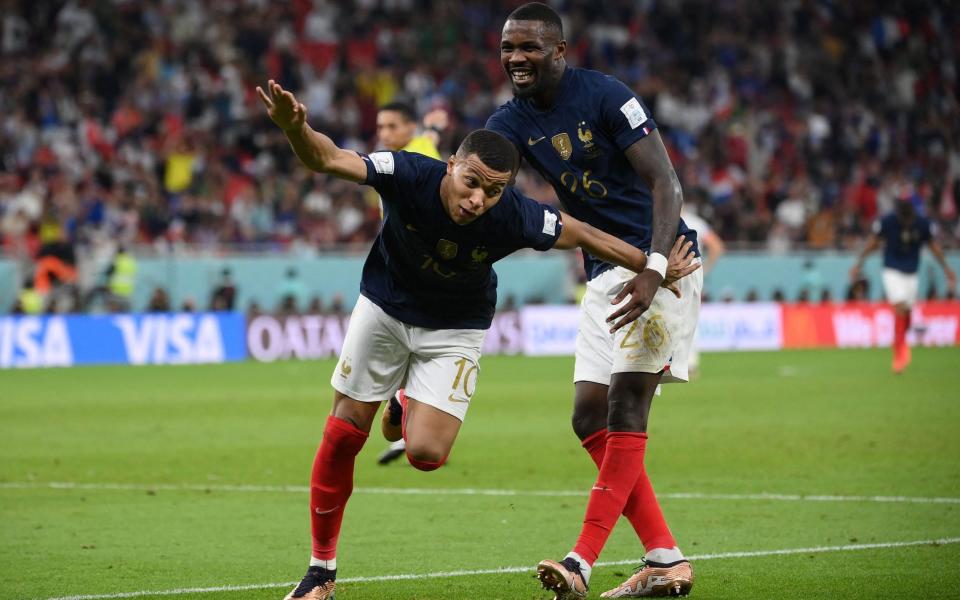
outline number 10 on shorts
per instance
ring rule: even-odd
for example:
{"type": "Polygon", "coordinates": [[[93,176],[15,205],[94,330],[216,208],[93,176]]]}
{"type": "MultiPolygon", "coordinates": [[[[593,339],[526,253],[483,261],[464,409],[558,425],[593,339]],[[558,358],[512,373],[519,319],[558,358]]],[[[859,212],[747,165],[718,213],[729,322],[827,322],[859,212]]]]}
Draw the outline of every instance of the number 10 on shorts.
{"type": "Polygon", "coordinates": [[[451,387],[452,391],[447,399],[452,402],[469,402],[476,390],[478,370],[478,366],[466,358],[462,358],[455,362],[458,368],[451,387]],[[465,398],[461,398],[457,397],[462,388],[465,398]]]}

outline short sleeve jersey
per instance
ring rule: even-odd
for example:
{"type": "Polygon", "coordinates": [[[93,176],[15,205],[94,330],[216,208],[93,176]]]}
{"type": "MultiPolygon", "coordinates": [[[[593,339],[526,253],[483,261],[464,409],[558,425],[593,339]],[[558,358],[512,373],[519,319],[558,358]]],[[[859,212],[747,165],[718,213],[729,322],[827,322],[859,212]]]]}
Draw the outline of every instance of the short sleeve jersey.
{"type": "MultiPolygon", "coordinates": [[[[567,67],[560,82],[556,102],[548,110],[538,110],[529,99],[515,98],[501,106],[487,121],[486,127],[504,135],[514,143],[526,161],[554,187],[564,209],[575,217],[645,251],[649,251],[652,237],[653,199],[649,188],[636,173],[626,157],[625,150],[657,128],[649,110],[631,90],[616,78],[594,71],[567,67]]],[[[585,269],[589,280],[612,266],[585,253],[585,269]]],[[[694,251],[699,255],[695,231],[690,230],[681,219],[677,233],[694,241],[694,251]]]]}
{"type": "Polygon", "coordinates": [[[563,229],[560,215],[555,209],[525,197],[511,187],[506,187],[499,202],[474,221],[465,225],[456,224],[444,209],[440,194],[440,185],[446,171],[446,163],[416,154],[401,152],[376,152],[364,157],[367,167],[366,184],[376,189],[383,202],[385,218],[364,265],[361,280],[361,293],[393,317],[407,324],[432,329],[488,329],[495,311],[497,277],[492,267],[493,263],[519,249],[528,248],[544,251],[553,247],[563,229]]]}
{"type": "Polygon", "coordinates": [[[874,231],[884,242],[884,254],[883,261],[884,267],[907,273],[914,273],[918,271],[922,246],[932,238],[932,229],[930,221],[917,214],[909,224],[905,225],[895,213],[889,213],[874,223],[874,231]]]}

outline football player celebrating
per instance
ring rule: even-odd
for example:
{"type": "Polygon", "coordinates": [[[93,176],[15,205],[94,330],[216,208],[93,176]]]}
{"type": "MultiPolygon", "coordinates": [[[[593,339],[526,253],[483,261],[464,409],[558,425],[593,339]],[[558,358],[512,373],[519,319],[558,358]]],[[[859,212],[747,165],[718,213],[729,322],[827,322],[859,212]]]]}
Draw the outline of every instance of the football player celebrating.
{"type": "Polygon", "coordinates": [[[591,492],[582,531],[572,550],[562,561],[542,560],[537,569],[543,586],[556,591],[558,600],[585,597],[592,567],[621,513],[628,518],[646,549],[646,565],[622,584],[602,597],[631,597],[688,593],[693,583],[692,571],[666,523],[644,468],[648,415],[659,383],[688,380],[688,354],[698,321],[702,272],[680,280],[681,297],[659,292],[670,250],[678,236],[695,242],[697,236],[680,218],[683,192],[648,108],[627,86],[609,75],[566,66],[562,23],[556,12],[542,3],[528,3],[509,14],[502,31],[500,57],[515,96],[494,113],[485,126],[510,138],[526,160],[552,184],[566,212],[650,254],[645,270],[639,273],[611,264],[602,257],[586,253],[583,259],[589,284],[582,302],[574,372],[575,387],[573,428],[600,471],[591,492]]]}
{"type": "MultiPolygon", "coordinates": [[[[518,249],[581,248],[607,261],[642,272],[648,260],[640,250],[552,208],[522,196],[507,185],[520,163],[513,145],[497,133],[483,129],[470,133],[446,163],[407,152],[379,152],[363,155],[337,147],[331,139],[307,125],[305,106],[272,79],[258,94],[273,122],[283,131],[296,155],[307,168],[374,187],[383,199],[385,220],[365,262],[361,280],[361,295],[353,311],[340,357],[331,379],[335,399],[312,468],[309,494],[313,549],[307,573],[286,599],[330,600],[336,587],[336,548],[346,504],[352,492],[355,459],[366,440],[379,405],[406,381],[406,402],[397,429],[406,442],[406,458],[417,469],[430,472],[441,466],[448,456],[478,384],[481,346],[495,309],[497,279],[491,264],[518,249]]],[[[688,254],[692,244],[674,244],[669,278],[695,272],[698,266],[688,254]]]]}

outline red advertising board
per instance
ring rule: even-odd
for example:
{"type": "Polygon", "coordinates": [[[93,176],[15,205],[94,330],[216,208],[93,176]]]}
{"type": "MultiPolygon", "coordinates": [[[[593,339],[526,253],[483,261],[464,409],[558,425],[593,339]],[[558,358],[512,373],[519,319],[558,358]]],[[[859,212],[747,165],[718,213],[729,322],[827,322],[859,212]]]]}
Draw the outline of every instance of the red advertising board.
{"type": "MultiPolygon", "coordinates": [[[[894,329],[894,316],[890,305],[875,303],[853,303],[840,305],[783,305],[783,348],[881,347],[891,346],[894,329]]],[[[908,340],[913,346],[947,346],[958,345],[958,326],[960,322],[960,302],[925,302],[915,306],[912,313],[912,325],[908,340]]]]}

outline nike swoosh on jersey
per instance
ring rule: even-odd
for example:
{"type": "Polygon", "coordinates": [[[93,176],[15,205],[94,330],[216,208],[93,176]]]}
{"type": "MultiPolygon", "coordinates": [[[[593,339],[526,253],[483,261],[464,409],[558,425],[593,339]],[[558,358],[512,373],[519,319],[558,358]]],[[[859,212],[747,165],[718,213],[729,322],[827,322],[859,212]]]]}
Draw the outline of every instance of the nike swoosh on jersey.
{"type": "Polygon", "coordinates": [[[531,137],[528,137],[528,145],[532,146],[538,143],[546,138],[546,136],[543,136],[535,140],[531,137]]]}
{"type": "Polygon", "coordinates": [[[318,515],[324,515],[332,513],[337,510],[340,506],[339,504],[331,509],[327,510],[321,510],[319,507],[315,508],[315,513],[318,515]]]}

